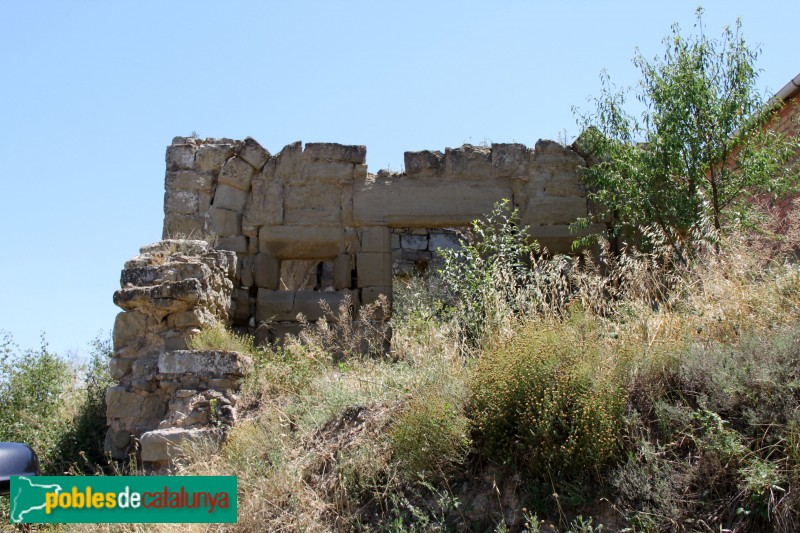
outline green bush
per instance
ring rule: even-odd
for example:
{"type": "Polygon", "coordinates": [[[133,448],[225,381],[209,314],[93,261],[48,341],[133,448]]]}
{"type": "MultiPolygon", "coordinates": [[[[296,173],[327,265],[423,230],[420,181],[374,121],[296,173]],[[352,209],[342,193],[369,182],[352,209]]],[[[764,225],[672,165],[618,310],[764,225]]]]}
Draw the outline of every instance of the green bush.
{"type": "Polygon", "coordinates": [[[472,384],[472,413],[482,446],[490,458],[503,463],[514,463],[533,476],[542,479],[556,478],[567,479],[598,472],[598,468],[614,457],[619,449],[625,395],[618,383],[615,368],[608,364],[592,319],[577,311],[560,324],[531,323],[523,327],[508,341],[487,351],[477,363],[472,384]]]}
{"type": "Polygon", "coordinates": [[[32,446],[39,456],[43,473],[60,474],[58,467],[62,462],[59,446],[62,435],[69,426],[65,426],[61,419],[68,396],[75,382],[75,373],[68,363],[50,351],[43,337],[39,350],[18,351],[9,334],[5,334],[0,342],[0,397],[2,401],[0,412],[0,441],[12,441],[23,442],[32,446]]]}
{"type": "Polygon", "coordinates": [[[390,437],[395,458],[405,478],[444,480],[458,465],[462,464],[470,447],[469,430],[469,421],[464,413],[463,406],[431,390],[416,397],[394,423],[390,431],[390,437]]]}

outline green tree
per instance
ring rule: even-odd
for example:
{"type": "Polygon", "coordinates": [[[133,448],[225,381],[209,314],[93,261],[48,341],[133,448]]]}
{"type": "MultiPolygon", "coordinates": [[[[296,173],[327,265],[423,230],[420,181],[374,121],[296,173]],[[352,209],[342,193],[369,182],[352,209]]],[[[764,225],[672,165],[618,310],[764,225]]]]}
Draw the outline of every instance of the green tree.
{"type": "Polygon", "coordinates": [[[756,88],[758,72],[754,66],[760,50],[748,47],[741,33],[741,22],[725,28],[720,39],[707,38],[702,21],[702,9],[697,9],[695,28],[698,34],[684,38],[677,25],[673,25],[672,34],[664,39],[665,53],[650,62],[638,52],[633,61],[643,77],[635,90],[616,90],[605,72],[601,77],[603,85],[601,96],[593,99],[595,110],[589,114],[576,113],[583,132],[577,143],[579,149],[594,156],[596,163],[582,170],[590,191],[589,196],[599,215],[613,219],[616,231],[646,228],[655,229],[674,250],[680,262],[688,258],[706,220],[719,232],[730,214],[746,214],[748,196],[762,193],[784,195],[793,183],[793,171],[786,166],[797,144],[766,127],[778,110],[778,103],[767,103],[756,88]],[[626,108],[631,91],[643,109],[638,116],[627,112],[626,108]]]}

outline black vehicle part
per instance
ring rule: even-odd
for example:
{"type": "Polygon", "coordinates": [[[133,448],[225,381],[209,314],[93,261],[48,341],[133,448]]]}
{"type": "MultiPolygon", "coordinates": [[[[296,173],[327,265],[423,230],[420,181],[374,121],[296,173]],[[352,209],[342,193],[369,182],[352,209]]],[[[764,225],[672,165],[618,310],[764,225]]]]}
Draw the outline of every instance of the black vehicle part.
{"type": "Polygon", "coordinates": [[[31,447],[25,444],[9,442],[0,442],[0,495],[8,495],[10,488],[10,476],[34,476],[39,475],[39,463],[37,455],[31,447]]]}

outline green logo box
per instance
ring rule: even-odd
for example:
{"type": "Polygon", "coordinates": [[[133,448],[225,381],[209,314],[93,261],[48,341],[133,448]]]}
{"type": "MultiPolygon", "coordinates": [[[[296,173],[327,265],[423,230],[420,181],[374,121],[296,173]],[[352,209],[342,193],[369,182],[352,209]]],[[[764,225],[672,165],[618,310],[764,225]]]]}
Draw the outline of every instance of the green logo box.
{"type": "Polygon", "coordinates": [[[237,519],[237,478],[233,476],[44,476],[31,477],[13,476],[10,481],[10,516],[13,523],[235,523],[237,519]]]}

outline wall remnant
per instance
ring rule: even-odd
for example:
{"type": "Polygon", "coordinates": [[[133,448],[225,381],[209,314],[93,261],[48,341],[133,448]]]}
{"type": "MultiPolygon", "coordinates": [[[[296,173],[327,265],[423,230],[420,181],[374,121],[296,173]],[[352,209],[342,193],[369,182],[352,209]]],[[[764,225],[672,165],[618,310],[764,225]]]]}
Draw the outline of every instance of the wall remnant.
{"type": "Polygon", "coordinates": [[[509,199],[534,238],[552,252],[568,252],[575,235],[568,225],[587,214],[587,200],[576,169],[586,163],[574,150],[551,141],[538,141],[533,149],[517,143],[467,146],[443,151],[405,152],[405,172],[367,172],[365,146],[293,142],[273,156],[250,137],[243,141],[176,137],[167,150],[166,161],[164,237],[185,235],[216,239],[215,248],[235,252],[239,260],[233,295],[233,325],[259,332],[259,339],[277,340],[298,330],[297,313],[314,322],[323,316],[318,301],[325,300],[333,310],[348,297],[355,313],[359,305],[373,301],[381,294],[391,297],[392,275],[423,270],[435,261],[437,248],[458,246],[457,234],[503,199],[509,199]]]}
{"type": "Polygon", "coordinates": [[[248,357],[234,352],[187,351],[187,339],[202,327],[220,321],[228,323],[236,264],[236,253],[214,250],[204,241],[166,240],[141,248],[140,254],[126,263],[121,275],[121,289],[114,293],[114,303],[124,310],[116,316],[113,335],[114,355],[110,363],[111,376],[118,384],[107,388],[106,395],[108,430],[104,447],[116,458],[123,459],[132,451],[141,451],[141,460],[153,467],[167,466],[174,457],[181,442],[201,438],[222,439],[236,418],[235,405],[239,381],[252,364],[248,357]]]}
{"type": "MultiPolygon", "coordinates": [[[[405,173],[367,171],[365,146],[292,142],[274,156],[250,137],[242,141],[176,137],[166,151],[163,241],[142,248],[139,255],[126,263],[114,302],[124,310],[116,317],[111,374],[118,384],[107,389],[107,449],[116,459],[138,450],[144,463],[159,467],[170,464],[180,443],[200,438],[223,438],[236,417],[235,405],[239,381],[253,363],[244,355],[233,352],[200,352],[187,350],[187,339],[204,326],[218,322],[249,330],[260,341],[278,341],[301,330],[300,313],[311,323],[324,317],[326,307],[335,311],[347,304],[355,318],[358,308],[392,296],[392,275],[406,275],[435,266],[437,249],[458,247],[460,233],[504,198],[509,200],[534,238],[553,253],[568,252],[575,235],[568,225],[587,214],[587,199],[576,169],[586,163],[575,151],[551,141],[538,141],[533,149],[516,143],[405,152],[405,173]]],[[[387,340],[391,335],[389,309],[372,319],[387,340]]],[[[596,232],[604,226],[594,225],[583,233],[596,232]]]]}

